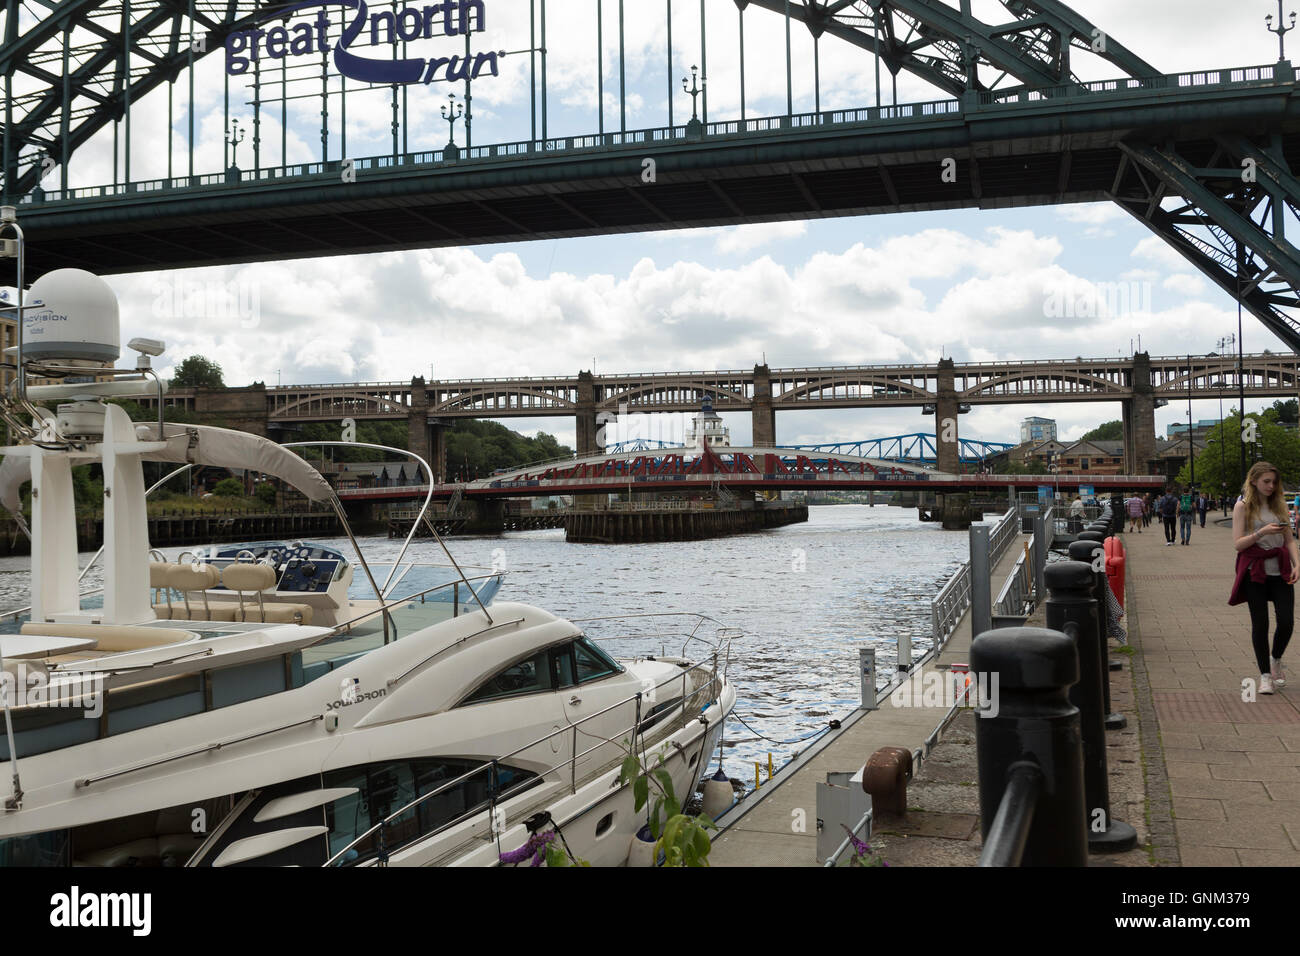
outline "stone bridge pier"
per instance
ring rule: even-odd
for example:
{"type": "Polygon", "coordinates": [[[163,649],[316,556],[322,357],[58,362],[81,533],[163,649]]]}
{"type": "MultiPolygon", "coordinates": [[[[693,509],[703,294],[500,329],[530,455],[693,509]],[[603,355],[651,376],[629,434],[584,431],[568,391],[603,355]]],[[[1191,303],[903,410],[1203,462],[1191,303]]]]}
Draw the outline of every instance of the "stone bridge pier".
{"type": "Polygon", "coordinates": [[[1155,401],[1149,353],[1141,352],[1133,355],[1132,388],[1132,397],[1122,402],[1122,415],[1125,473],[1132,475],[1154,474],[1151,463],[1156,456],[1155,401]]]}
{"type": "Polygon", "coordinates": [[[754,369],[754,393],[752,409],[752,439],[751,444],[755,447],[775,447],[776,443],[775,412],[772,401],[772,392],[770,370],[767,365],[756,365],[754,369]]]}
{"type": "Polygon", "coordinates": [[[578,381],[576,401],[576,451],[579,457],[596,455],[604,451],[604,433],[597,419],[597,407],[600,397],[592,371],[578,372],[578,381]]]}

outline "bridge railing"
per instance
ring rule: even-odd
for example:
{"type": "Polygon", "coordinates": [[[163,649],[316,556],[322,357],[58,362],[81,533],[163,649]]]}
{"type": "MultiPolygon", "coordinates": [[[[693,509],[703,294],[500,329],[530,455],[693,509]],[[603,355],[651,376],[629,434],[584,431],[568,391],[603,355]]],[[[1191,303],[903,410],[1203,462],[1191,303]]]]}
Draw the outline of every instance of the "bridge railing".
{"type": "Polygon", "coordinates": [[[1277,81],[1276,63],[1267,65],[1213,70],[1202,70],[1176,74],[1137,78],[1130,77],[1042,88],[1033,90],[1017,89],[1002,91],[986,91],[979,94],[980,105],[1006,105],[1082,96],[1093,94],[1166,89],[1180,89],[1257,82],[1277,81]]]}

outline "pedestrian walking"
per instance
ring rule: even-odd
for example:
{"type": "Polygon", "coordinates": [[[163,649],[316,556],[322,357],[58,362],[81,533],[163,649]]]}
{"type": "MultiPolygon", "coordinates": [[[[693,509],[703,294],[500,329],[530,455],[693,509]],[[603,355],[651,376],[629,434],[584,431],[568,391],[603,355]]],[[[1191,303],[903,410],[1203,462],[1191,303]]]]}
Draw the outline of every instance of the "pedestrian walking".
{"type": "Polygon", "coordinates": [[[1142,533],[1142,525],[1145,513],[1145,504],[1135,491],[1125,502],[1126,511],[1129,517],[1129,534],[1136,528],[1138,533],[1142,533]]]}
{"type": "Polygon", "coordinates": [[[1144,526],[1149,526],[1153,515],[1154,504],[1152,495],[1149,491],[1144,497],[1144,507],[1143,520],[1144,526]]]}
{"type": "Polygon", "coordinates": [[[1076,495],[1071,504],[1069,511],[1069,523],[1070,533],[1077,535],[1083,530],[1084,505],[1081,497],[1076,495]]]}
{"type": "Polygon", "coordinates": [[[1210,507],[1210,502],[1207,494],[1202,493],[1197,502],[1196,509],[1199,516],[1201,529],[1205,527],[1207,513],[1210,507]]]}
{"type": "Polygon", "coordinates": [[[1286,683],[1281,660],[1292,634],[1294,619],[1294,584],[1300,576],[1300,560],[1296,540],[1284,516],[1286,509],[1278,469],[1263,460],[1250,468],[1243,490],[1243,496],[1233,509],[1234,546],[1237,552],[1235,579],[1229,605],[1247,603],[1250,609],[1252,646],[1260,675],[1259,694],[1271,694],[1286,683]],[[1268,640],[1268,605],[1271,601],[1274,607],[1276,626],[1271,653],[1268,640]]]}
{"type": "Polygon", "coordinates": [[[1176,523],[1179,506],[1179,499],[1169,490],[1162,498],[1159,503],[1159,512],[1163,521],[1167,546],[1174,546],[1176,539],[1176,523]]]}
{"type": "Polygon", "coordinates": [[[1181,545],[1190,545],[1190,538],[1194,517],[1196,496],[1194,492],[1187,490],[1178,496],[1179,504],[1179,526],[1181,545]]]}

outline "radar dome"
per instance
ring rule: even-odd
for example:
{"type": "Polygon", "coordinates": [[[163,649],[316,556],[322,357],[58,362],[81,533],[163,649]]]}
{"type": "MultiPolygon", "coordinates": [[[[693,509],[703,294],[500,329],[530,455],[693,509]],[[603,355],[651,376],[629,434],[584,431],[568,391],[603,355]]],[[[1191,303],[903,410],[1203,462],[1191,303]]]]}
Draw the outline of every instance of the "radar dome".
{"type": "Polygon", "coordinates": [[[24,308],[23,353],[25,361],[50,361],[57,364],[116,362],[120,355],[118,302],[112,290],[100,277],[83,270],[69,268],[52,271],[37,279],[30,288],[27,297],[35,303],[30,310],[24,308]]]}

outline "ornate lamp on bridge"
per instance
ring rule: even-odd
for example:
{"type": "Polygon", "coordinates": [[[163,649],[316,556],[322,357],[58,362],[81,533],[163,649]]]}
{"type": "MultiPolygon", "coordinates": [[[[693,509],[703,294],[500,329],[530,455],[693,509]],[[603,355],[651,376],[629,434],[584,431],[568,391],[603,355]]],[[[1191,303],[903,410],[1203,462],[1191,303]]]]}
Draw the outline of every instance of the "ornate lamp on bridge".
{"type": "Polygon", "coordinates": [[[237,146],[244,141],[247,132],[240,129],[238,118],[231,120],[231,131],[229,137],[225,139],[225,143],[230,147],[230,158],[226,176],[227,182],[240,182],[241,173],[236,163],[236,156],[237,146]]]}
{"type": "Polygon", "coordinates": [[[1271,14],[1265,17],[1268,30],[1278,35],[1279,41],[1279,62],[1286,62],[1284,47],[1284,38],[1286,34],[1295,28],[1297,14],[1293,11],[1290,15],[1290,27],[1283,24],[1283,7],[1282,0],[1278,0],[1278,25],[1275,29],[1272,25],[1273,18],[1271,14]]]}
{"type": "Polygon", "coordinates": [[[697,98],[704,90],[707,81],[707,77],[699,77],[697,82],[698,67],[692,64],[690,81],[688,86],[688,78],[683,77],[682,82],[683,89],[692,99],[692,117],[686,127],[686,134],[688,138],[702,138],[704,131],[703,125],[699,118],[697,107],[697,98]]]}
{"type": "Polygon", "coordinates": [[[443,160],[449,162],[454,162],[458,160],[460,151],[454,142],[454,128],[456,120],[464,116],[467,122],[469,118],[464,106],[455,102],[457,96],[453,92],[448,96],[449,104],[441,107],[441,113],[443,117],[449,124],[449,141],[443,150],[443,160]]]}

